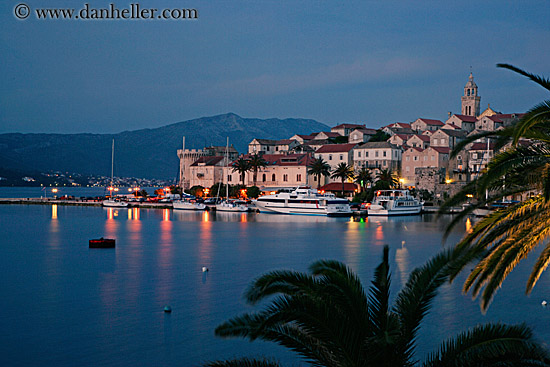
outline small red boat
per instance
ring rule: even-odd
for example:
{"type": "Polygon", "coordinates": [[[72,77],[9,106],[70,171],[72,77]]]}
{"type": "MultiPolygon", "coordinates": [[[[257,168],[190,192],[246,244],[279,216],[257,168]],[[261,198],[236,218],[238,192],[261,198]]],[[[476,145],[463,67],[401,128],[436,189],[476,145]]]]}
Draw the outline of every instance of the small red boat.
{"type": "Polygon", "coordinates": [[[102,237],[103,238],[97,239],[93,239],[89,240],[89,248],[114,248],[115,246],[115,239],[106,239],[102,237]]]}

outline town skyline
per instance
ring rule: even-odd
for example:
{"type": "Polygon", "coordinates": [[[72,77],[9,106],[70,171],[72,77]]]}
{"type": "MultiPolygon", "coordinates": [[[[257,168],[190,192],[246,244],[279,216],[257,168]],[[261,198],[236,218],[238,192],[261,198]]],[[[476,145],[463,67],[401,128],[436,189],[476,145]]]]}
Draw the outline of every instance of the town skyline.
{"type": "MultiPolygon", "coordinates": [[[[344,4],[308,2],[289,5],[266,2],[214,2],[196,4],[199,19],[179,21],[105,21],[16,19],[12,2],[0,5],[3,20],[0,49],[5,67],[0,73],[0,109],[0,132],[46,133],[110,133],[156,127],[200,117],[232,112],[242,116],[260,118],[309,118],[333,126],[342,122],[359,123],[375,128],[394,122],[410,122],[420,117],[445,120],[448,112],[460,113],[459,96],[471,70],[479,87],[482,111],[488,106],[504,113],[523,113],[544,93],[509,71],[495,68],[496,63],[510,63],[536,73],[545,74],[550,45],[542,40],[550,38],[546,23],[550,10],[544,1],[523,4],[500,2],[446,4],[348,3],[344,4]]],[[[142,6],[170,7],[170,2],[150,3],[143,1],[142,6]]],[[[81,6],[75,3],[57,2],[50,7],[81,6]]],[[[109,5],[101,1],[93,6],[109,5]]],[[[31,8],[42,4],[30,2],[31,8]]]]}

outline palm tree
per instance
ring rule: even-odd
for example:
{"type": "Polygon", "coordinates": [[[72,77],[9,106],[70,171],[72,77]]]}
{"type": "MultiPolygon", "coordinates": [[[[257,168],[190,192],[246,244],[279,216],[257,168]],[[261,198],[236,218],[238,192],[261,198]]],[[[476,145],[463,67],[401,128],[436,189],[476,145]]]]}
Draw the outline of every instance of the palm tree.
{"type": "MultiPolygon", "coordinates": [[[[531,108],[515,125],[499,131],[482,133],[465,140],[454,149],[452,157],[457,155],[460,150],[472,141],[481,138],[494,138],[495,150],[509,146],[493,158],[482,173],[462,190],[446,202],[441,210],[465,201],[468,194],[477,193],[480,198],[477,204],[464,211],[456,217],[447,229],[448,234],[453,226],[478,207],[499,201],[511,195],[532,196],[528,199],[505,209],[496,211],[476,224],[471,231],[457,244],[457,248],[469,253],[453,277],[472,260],[478,260],[477,264],[466,280],[463,290],[467,293],[470,289],[475,298],[481,293],[481,308],[487,309],[498,288],[517,264],[539,245],[545,246],[533,267],[525,290],[529,294],[550,262],[550,173],[550,99],[531,108]],[[490,193],[485,199],[485,192],[490,193]]],[[[529,73],[508,64],[498,64],[499,67],[508,69],[527,77],[541,86],[550,91],[550,80],[529,73]]]]}
{"type": "Polygon", "coordinates": [[[398,186],[398,180],[393,174],[390,169],[380,169],[376,176],[377,181],[376,182],[378,187],[382,189],[390,189],[398,186]]]}
{"type": "Polygon", "coordinates": [[[259,168],[262,168],[267,166],[267,164],[266,160],[262,157],[255,153],[248,158],[248,163],[250,168],[253,172],[253,186],[256,186],[257,178],[257,173],[259,168]]]}
{"type": "Polygon", "coordinates": [[[355,178],[355,182],[360,185],[362,191],[366,190],[367,187],[370,182],[371,184],[373,180],[371,171],[367,168],[363,167],[357,174],[355,178]]]}
{"type": "Polygon", "coordinates": [[[321,185],[321,176],[329,176],[330,174],[331,169],[329,164],[324,161],[322,157],[319,158],[314,160],[310,167],[309,171],[308,169],[308,174],[317,176],[318,188],[317,186],[318,190],[321,185]]]}
{"type": "Polygon", "coordinates": [[[245,184],[245,174],[251,169],[249,163],[249,161],[241,157],[233,163],[232,168],[232,172],[238,172],[240,176],[242,183],[243,186],[247,186],[245,184]]]}
{"type": "Polygon", "coordinates": [[[342,197],[344,197],[345,186],[344,185],[346,180],[350,179],[354,179],[355,175],[353,168],[353,167],[344,162],[341,163],[340,162],[331,175],[331,178],[336,178],[334,179],[340,178],[342,183],[342,197]]]}
{"type": "MultiPolygon", "coordinates": [[[[457,258],[457,252],[450,250],[444,251],[410,274],[408,282],[395,298],[394,304],[390,305],[390,287],[389,248],[385,245],[382,262],[375,270],[372,284],[367,295],[356,274],[340,262],[327,260],[316,261],[309,268],[309,273],[290,271],[272,271],[256,279],[245,293],[247,303],[254,305],[269,298],[270,302],[261,312],[249,313],[228,320],[215,329],[216,336],[227,337],[242,337],[251,340],[257,339],[274,342],[292,350],[313,366],[399,366],[416,366],[415,345],[419,328],[430,307],[439,287],[448,280],[449,272],[457,258]]],[[[439,349],[428,357],[422,366],[550,366],[549,353],[534,340],[530,329],[524,325],[507,326],[499,323],[478,326],[443,343],[439,349]]],[[[243,358],[226,361],[210,362],[207,366],[279,366],[276,362],[243,358]]]]}

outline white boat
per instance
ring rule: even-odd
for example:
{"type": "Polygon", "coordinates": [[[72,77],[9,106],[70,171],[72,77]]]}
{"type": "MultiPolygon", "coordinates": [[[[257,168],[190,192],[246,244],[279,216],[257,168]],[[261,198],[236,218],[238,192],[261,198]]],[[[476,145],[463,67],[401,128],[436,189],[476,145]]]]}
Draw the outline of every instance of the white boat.
{"type": "Polygon", "coordinates": [[[173,202],[173,209],[184,210],[204,210],[206,209],[206,205],[195,200],[191,199],[186,199],[182,200],[177,200],[173,202]]]}
{"type": "Polygon", "coordinates": [[[419,200],[410,195],[409,190],[380,190],[376,192],[375,197],[368,209],[368,216],[382,216],[405,215],[412,215],[419,214],[422,209],[422,205],[419,200]]]}
{"type": "Polygon", "coordinates": [[[111,184],[109,188],[110,190],[110,195],[109,199],[103,201],[102,204],[105,207],[114,207],[119,208],[124,207],[128,207],[128,202],[124,201],[121,201],[120,199],[112,197],[113,184],[114,162],[114,140],[113,138],[112,145],[112,152],[111,173],[111,184]]]}
{"type": "Polygon", "coordinates": [[[229,201],[225,200],[215,205],[217,206],[216,207],[216,211],[240,212],[245,212],[249,211],[247,206],[234,201],[229,201]]]}
{"type": "Polygon", "coordinates": [[[109,199],[105,200],[101,203],[105,207],[119,207],[117,208],[124,207],[128,207],[128,202],[122,201],[118,199],[111,198],[109,199]]]}
{"type": "Polygon", "coordinates": [[[306,187],[299,187],[291,193],[281,193],[270,195],[262,196],[253,202],[261,212],[288,214],[318,215],[339,216],[347,216],[353,214],[347,199],[336,198],[334,194],[319,194],[317,190],[306,187]]]}

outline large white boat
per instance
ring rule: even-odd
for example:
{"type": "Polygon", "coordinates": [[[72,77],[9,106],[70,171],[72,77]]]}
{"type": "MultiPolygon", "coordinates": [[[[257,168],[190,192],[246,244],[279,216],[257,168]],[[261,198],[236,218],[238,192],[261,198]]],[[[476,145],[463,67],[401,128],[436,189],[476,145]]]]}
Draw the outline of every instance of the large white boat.
{"type": "Polygon", "coordinates": [[[352,214],[348,200],[339,198],[336,198],[334,194],[322,194],[317,192],[317,190],[306,187],[300,187],[290,193],[281,193],[270,195],[262,196],[253,202],[261,212],[288,214],[321,215],[336,216],[346,216],[352,214]]]}
{"type": "Polygon", "coordinates": [[[197,201],[193,199],[184,199],[180,200],[177,200],[173,202],[173,209],[184,210],[204,210],[206,209],[206,205],[197,201]]]}
{"type": "Polygon", "coordinates": [[[110,199],[104,200],[103,199],[102,206],[107,207],[114,207],[119,208],[124,207],[128,207],[128,202],[113,198],[108,198],[110,199]]]}
{"type": "Polygon", "coordinates": [[[422,209],[422,205],[419,200],[410,195],[409,190],[380,190],[375,193],[374,199],[368,209],[368,216],[382,216],[405,215],[410,215],[419,214],[422,209]]]}

